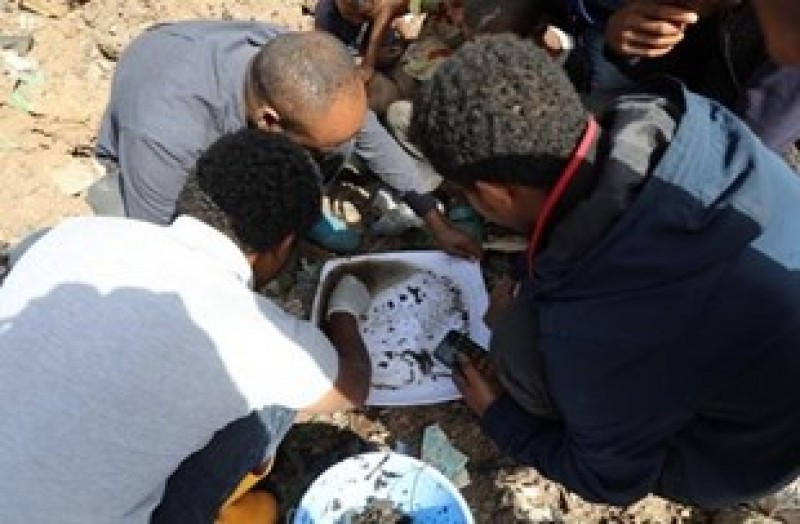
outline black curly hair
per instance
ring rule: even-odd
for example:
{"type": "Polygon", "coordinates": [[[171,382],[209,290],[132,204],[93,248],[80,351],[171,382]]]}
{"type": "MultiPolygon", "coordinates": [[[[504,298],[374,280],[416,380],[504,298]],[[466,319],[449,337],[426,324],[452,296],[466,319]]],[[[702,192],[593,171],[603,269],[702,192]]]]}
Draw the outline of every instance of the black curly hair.
{"type": "Polygon", "coordinates": [[[451,58],[441,65],[430,81],[423,85],[415,101],[410,131],[411,139],[418,144],[436,170],[444,177],[457,183],[469,186],[477,180],[498,181],[546,188],[553,184],[582,135],[588,119],[588,114],[573,86],[560,68],[535,43],[507,34],[481,37],[461,47],[451,58]]]}
{"type": "Polygon", "coordinates": [[[305,150],[282,134],[265,132],[253,129],[245,129],[223,136],[211,145],[201,156],[189,177],[177,201],[176,215],[189,215],[215,228],[230,238],[246,253],[262,253],[276,247],[290,232],[302,237],[308,228],[319,218],[321,211],[320,173],[316,164],[305,150]]]}

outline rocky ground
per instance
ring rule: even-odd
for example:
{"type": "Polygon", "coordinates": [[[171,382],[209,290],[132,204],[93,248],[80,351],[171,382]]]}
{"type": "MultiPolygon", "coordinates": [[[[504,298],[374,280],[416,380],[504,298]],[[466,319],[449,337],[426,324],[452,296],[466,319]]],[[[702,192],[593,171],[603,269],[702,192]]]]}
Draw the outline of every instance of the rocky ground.
{"type": "MultiPolygon", "coordinates": [[[[200,18],[256,19],[279,22],[300,29],[311,27],[309,18],[303,14],[302,0],[106,0],[73,1],[57,0],[0,0],[0,169],[0,244],[13,243],[31,231],[54,223],[61,218],[89,213],[81,195],[98,174],[91,155],[97,125],[103,110],[116,57],[131,38],[150,24],[172,20],[200,18]]],[[[402,444],[417,454],[423,429],[437,422],[456,446],[467,455],[471,482],[463,491],[479,523],[544,522],[775,522],[762,514],[735,509],[713,514],[650,497],[626,509],[586,503],[557,484],[547,481],[530,468],[519,468],[500,456],[492,443],[482,436],[468,411],[458,401],[434,406],[398,409],[368,409],[362,412],[318,417],[293,429],[282,446],[271,480],[288,510],[292,507],[318,473],[337,460],[362,450],[402,444]]],[[[322,254],[306,250],[303,261],[268,290],[292,311],[306,313],[322,254]]],[[[374,238],[369,241],[369,251],[429,246],[429,239],[420,232],[393,239],[374,238]]],[[[492,279],[508,262],[503,255],[494,255],[486,261],[486,277],[492,279]]]]}

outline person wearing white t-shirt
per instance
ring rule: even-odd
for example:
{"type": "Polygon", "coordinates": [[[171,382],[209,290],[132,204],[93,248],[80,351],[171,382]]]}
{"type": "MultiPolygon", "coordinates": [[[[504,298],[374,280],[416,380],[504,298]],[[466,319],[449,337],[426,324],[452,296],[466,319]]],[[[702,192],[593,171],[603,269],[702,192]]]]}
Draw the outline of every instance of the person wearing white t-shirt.
{"type": "Polygon", "coordinates": [[[90,217],[68,219],[35,242],[12,268],[0,290],[0,393],[8,400],[0,418],[0,522],[84,523],[211,522],[225,516],[219,510],[241,479],[267,461],[299,412],[333,411],[362,405],[369,389],[370,365],[355,322],[369,302],[369,292],[353,277],[344,277],[332,293],[325,328],[328,336],[313,325],[290,316],[252,289],[277,275],[298,239],[321,213],[318,167],[304,150],[282,135],[245,130],[220,138],[201,157],[180,196],[175,220],[168,227],[124,218],[90,217]]]}

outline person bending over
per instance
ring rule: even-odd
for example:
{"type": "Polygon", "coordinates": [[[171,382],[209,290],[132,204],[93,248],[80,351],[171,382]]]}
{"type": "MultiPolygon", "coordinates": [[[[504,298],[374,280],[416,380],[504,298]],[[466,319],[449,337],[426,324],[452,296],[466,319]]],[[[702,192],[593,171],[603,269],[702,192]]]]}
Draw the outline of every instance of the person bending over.
{"type": "MultiPolygon", "coordinates": [[[[480,257],[480,248],[444,218],[431,194],[441,179],[423,175],[412,158],[396,143],[371,112],[367,112],[365,88],[345,47],[332,36],[321,32],[287,32],[284,28],[255,22],[201,21],[158,25],[144,32],[127,47],[117,63],[108,106],[99,129],[96,155],[107,167],[107,176],[90,188],[88,199],[96,214],[123,215],[165,225],[174,212],[175,202],[190,169],[204,149],[219,136],[246,127],[283,132],[308,149],[319,160],[326,182],[334,177],[352,154],[364,161],[368,169],[390,187],[405,194],[408,204],[423,218],[442,248],[456,255],[480,257]]],[[[310,232],[312,240],[338,253],[358,250],[360,238],[354,231],[331,219],[318,221],[310,232]]]]}
{"type": "Polygon", "coordinates": [[[264,522],[276,522],[275,501],[264,491],[230,503],[224,502],[252,471],[263,475],[276,448],[298,413],[346,409],[362,405],[369,389],[370,367],[354,318],[370,300],[362,285],[349,276],[339,283],[330,299],[327,333],[289,315],[252,289],[277,275],[295,243],[320,216],[319,169],[305,151],[281,134],[245,130],[218,138],[201,157],[177,199],[177,214],[169,226],[115,217],[84,217],[65,220],[32,244],[12,268],[0,291],[0,385],[7,393],[24,392],[24,402],[9,403],[0,422],[0,486],[3,492],[1,522],[214,522],[228,522],[232,512],[260,515],[264,522]]]}
{"type": "Polygon", "coordinates": [[[422,89],[412,114],[411,135],[440,174],[461,187],[473,207],[486,218],[529,235],[528,272],[494,324],[490,346],[491,362],[462,360],[456,383],[484,429],[502,450],[590,501],[626,506],[649,493],[701,507],[720,507],[758,498],[792,481],[800,472],[800,380],[800,257],[796,256],[800,227],[800,179],[734,115],[719,104],[689,92],[672,79],[655,80],[648,92],[619,98],[597,122],[590,116],[562,71],[533,43],[498,35],[464,45],[422,89]]]}

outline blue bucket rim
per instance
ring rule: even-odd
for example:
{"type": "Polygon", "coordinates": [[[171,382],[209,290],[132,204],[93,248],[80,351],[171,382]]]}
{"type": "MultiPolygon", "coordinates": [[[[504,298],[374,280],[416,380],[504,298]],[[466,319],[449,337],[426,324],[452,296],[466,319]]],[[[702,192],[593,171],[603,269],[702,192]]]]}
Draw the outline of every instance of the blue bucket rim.
{"type": "Polygon", "coordinates": [[[378,451],[366,452],[350,456],[330,466],[315,478],[300,500],[292,518],[293,524],[303,524],[299,519],[302,515],[301,508],[308,507],[308,498],[314,491],[321,479],[346,462],[362,458],[384,460],[383,457],[394,457],[400,460],[408,461],[446,488],[465,517],[464,524],[474,524],[474,519],[472,512],[460,491],[454,484],[439,471],[428,463],[409,455],[387,450],[388,451],[378,451]]]}

